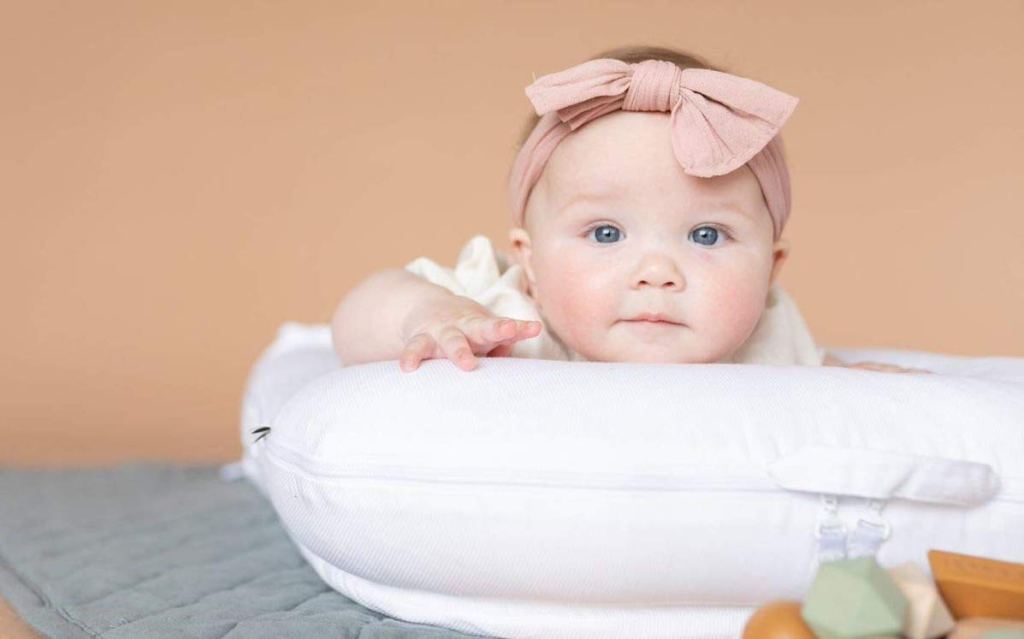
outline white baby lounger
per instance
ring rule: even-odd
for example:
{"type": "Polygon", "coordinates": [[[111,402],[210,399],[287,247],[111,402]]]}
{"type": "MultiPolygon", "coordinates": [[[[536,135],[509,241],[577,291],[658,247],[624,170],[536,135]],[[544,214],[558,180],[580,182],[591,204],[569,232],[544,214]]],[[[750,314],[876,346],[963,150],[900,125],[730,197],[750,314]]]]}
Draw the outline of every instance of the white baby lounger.
{"type": "Polygon", "coordinates": [[[427,360],[413,373],[402,373],[395,361],[340,368],[332,350],[329,326],[286,323],[252,370],[242,410],[243,472],[268,496],[298,548],[326,582],[359,603],[393,617],[497,637],[737,637],[754,608],[773,599],[802,599],[821,560],[875,554],[885,567],[911,560],[927,569],[926,551],[933,548],[1024,562],[1024,358],[960,358],[910,351],[832,350],[841,359],[889,362],[936,371],[935,375],[898,374],[831,367],[631,364],[502,358],[482,359],[471,373],[445,360],[427,360]]]}

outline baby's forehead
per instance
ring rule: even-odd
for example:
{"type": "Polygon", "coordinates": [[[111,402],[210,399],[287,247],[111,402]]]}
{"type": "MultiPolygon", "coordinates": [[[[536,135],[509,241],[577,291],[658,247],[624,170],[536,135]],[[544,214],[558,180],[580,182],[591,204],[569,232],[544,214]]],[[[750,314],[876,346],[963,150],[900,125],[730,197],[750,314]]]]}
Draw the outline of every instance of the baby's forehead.
{"type": "Polygon", "coordinates": [[[564,205],[576,200],[607,201],[611,200],[660,201],[667,199],[697,207],[713,204],[740,206],[756,209],[763,199],[760,187],[749,167],[744,166],[730,174],[706,178],[686,174],[672,157],[672,162],[667,168],[635,159],[619,162],[608,162],[601,158],[585,157],[576,162],[564,162],[546,167],[537,186],[543,192],[549,206],[564,205]]]}
{"type": "Polygon", "coordinates": [[[672,151],[669,115],[660,113],[643,113],[619,111],[594,120],[565,137],[554,150],[547,163],[545,173],[551,172],[558,182],[568,187],[590,185],[596,183],[615,185],[640,175],[655,175],[668,178],[684,175],[672,151]]]}
{"type": "Polygon", "coordinates": [[[617,200],[678,202],[683,207],[698,210],[709,206],[728,205],[746,210],[755,219],[769,215],[759,184],[747,165],[728,174],[706,178],[689,175],[682,168],[672,149],[669,114],[618,111],[593,120],[564,138],[552,153],[535,188],[542,195],[535,204],[553,213],[578,200],[602,201],[617,200]]]}

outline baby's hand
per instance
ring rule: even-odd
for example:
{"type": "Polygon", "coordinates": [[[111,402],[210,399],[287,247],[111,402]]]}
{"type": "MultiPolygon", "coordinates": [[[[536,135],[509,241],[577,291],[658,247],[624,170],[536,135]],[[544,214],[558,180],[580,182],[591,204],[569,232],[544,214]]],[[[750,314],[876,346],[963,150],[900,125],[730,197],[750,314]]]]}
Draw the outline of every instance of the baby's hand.
{"type": "Polygon", "coordinates": [[[869,361],[853,363],[844,362],[830,353],[826,352],[823,362],[823,366],[835,366],[868,370],[873,370],[883,372],[911,373],[922,374],[933,374],[933,372],[925,369],[909,368],[904,368],[896,365],[869,361]]]}
{"type": "Polygon", "coordinates": [[[507,356],[516,341],[539,336],[542,327],[540,322],[519,320],[495,316],[484,307],[467,298],[458,297],[452,303],[418,310],[405,324],[409,327],[404,331],[405,346],[399,361],[401,371],[408,372],[415,370],[422,360],[434,358],[449,358],[461,368],[468,371],[477,368],[476,355],[498,357],[507,356]]]}
{"type": "Polygon", "coordinates": [[[905,369],[894,364],[882,364],[881,361],[859,361],[855,364],[844,364],[838,365],[851,369],[863,369],[866,371],[881,371],[887,373],[897,373],[932,374],[932,372],[924,369],[905,369]]]}

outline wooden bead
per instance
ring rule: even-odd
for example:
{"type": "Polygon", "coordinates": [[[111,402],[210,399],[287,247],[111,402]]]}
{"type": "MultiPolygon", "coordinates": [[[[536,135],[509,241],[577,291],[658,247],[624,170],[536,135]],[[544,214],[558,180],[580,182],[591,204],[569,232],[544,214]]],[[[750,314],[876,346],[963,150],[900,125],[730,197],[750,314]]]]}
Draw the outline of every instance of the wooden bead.
{"type": "Polygon", "coordinates": [[[754,612],[747,622],[742,635],[742,639],[815,639],[814,635],[801,616],[801,602],[795,601],[775,601],[764,605],[754,612]]]}
{"type": "Polygon", "coordinates": [[[1017,632],[1024,636],[1024,621],[989,618],[969,618],[958,621],[951,634],[947,635],[947,639],[980,639],[987,638],[991,635],[993,639],[998,636],[997,633],[1017,632]]]}
{"type": "Polygon", "coordinates": [[[1003,561],[930,549],[928,556],[934,579],[947,606],[956,618],[982,617],[1024,620],[1024,564],[1003,561]]]}

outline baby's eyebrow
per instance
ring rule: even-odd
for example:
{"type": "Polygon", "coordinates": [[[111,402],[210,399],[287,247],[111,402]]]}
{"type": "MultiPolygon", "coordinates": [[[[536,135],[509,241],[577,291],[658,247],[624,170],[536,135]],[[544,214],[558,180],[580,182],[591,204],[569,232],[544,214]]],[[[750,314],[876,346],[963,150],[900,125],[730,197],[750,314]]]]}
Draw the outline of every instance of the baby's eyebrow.
{"type": "Polygon", "coordinates": [[[700,211],[701,212],[706,212],[724,214],[736,216],[748,219],[752,219],[753,215],[743,207],[733,204],[716,204],[700,211]]]}
{"type": "MultiPolygon", "coordinates": [[[[704,206],[691,206],[688,211],[682,213],[688,217],[699,217],[703,215],[720,215],[739,218],[749,221],[754,221],[755,215],[739,204],[732,202],[718,202],[704,206]]],[[[615,193],[587,191],[580,191],[573,194],[559,209],[564,211],[576,204],[586,202],[598,202],[608,198],[615,193]]]]}
{"type": "Polygon", "coordinates": [[[604,200],[616,194],[617,189],[607,189],[605,190],[582,190],[574,192],[564,203],[561,208],[564,209],[578,202],[584,202],[588,201],[592,202],[604,200]]]}

